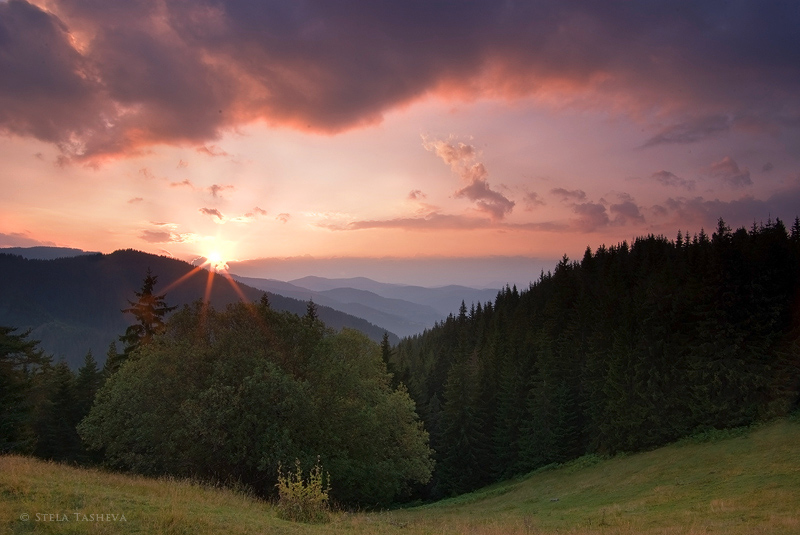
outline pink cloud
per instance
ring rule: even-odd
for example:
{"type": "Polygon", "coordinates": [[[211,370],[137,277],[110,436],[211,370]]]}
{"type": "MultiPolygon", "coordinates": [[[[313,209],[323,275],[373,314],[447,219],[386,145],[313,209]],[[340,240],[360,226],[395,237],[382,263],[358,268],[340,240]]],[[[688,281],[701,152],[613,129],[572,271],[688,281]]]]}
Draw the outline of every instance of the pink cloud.
{"type": "Polygon", "coordinates": [[[489,215],[492,220],[499,221],[512,212],[515,202],[509,199],[499,192],[492,190],[487,180],[488,172],[483,163],[474,161],[477,156],[477,151],[473,146],[462,143],[453,143],[440,140],[429,140],[423,137],[423,146],[428,150],[436,154],[456,172],[467,185],[454,193],[456,197],[465,197],[474,202],[476,209],[489,215]]]}
{"type": "Polygon", "coordinates": [[[220,222],[226,221],[223,215],[218,209],[214,208],[204,208],[199,209],[200,212],[206,215],[217,218],[219,223],[220,222]]]}
{"type": "Polygon", "coordinates": [[[736,188],[753,185],[748,167],[741,168],[731,157],[727,156],[721,160],[712,164],[708,169],[710,175],[721,179],[727,184],[736,188]]]}

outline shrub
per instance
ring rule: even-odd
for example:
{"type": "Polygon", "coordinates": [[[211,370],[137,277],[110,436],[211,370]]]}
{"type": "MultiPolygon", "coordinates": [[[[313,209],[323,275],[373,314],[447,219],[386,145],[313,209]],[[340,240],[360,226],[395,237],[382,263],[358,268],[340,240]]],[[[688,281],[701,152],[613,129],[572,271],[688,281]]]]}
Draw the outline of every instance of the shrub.
{"type": "Polygon", "coordinates": [[[279,493],[278,516],[283,519],[292,521],[312,523],[321,523],[329,521],[329,507],[330,475],[324,478],[328,486],[323,485],[323,471],[318,457],[316,464],[309,472],[307,481],[303,476],[300,460],[296,460],[295,465],[296,469],[294,473],[289,471],[284,475],[280,464],[278,470],[278,481],[277,486],[279,493]]]}

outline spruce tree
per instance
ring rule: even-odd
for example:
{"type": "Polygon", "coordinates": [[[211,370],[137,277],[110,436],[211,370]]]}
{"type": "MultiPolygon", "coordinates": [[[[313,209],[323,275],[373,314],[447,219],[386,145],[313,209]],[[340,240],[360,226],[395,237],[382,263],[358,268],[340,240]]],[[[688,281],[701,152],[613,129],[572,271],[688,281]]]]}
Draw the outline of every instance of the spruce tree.
{"type": "Polygon", "coordinates": [[[124,335],[120,336],[119,340],[123,343],[123,349],[122,360],[126,360],[133,352],[141,346],[149,343],[154,336],[164,331],[165,327],[164,317],[177,307],[166,305],[165,294],[160,295],[154,294],[154,288],[159,278],[148,269],[141,290],[135,293],[137,298],[136,302],[128,300],[130,307],[121,311],[125,313],[131,313],[137,322],[128,327],[124,335]]]}
{"type": "Polygon", "coordinates": [[[32,411],[31,398],[31,375],[51,360],[38,347],[38,341],[28,339],[30,331],[14,334],[15,328],[0,325],[0,453],[30,451],[35,442],[31,426],[32,411]]]}

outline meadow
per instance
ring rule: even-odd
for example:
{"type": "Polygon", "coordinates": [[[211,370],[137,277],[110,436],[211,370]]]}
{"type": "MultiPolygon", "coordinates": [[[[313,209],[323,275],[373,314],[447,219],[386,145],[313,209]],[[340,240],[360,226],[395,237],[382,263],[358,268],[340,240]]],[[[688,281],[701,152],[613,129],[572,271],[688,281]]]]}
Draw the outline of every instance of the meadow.
{"type": "Polygon", "coordinates": [[[699,534],[704,533],[785,535],[800,533],[800,420],[795,417],[745,429],[695,436],[656,450],[606,459],[589,456],[457,497],[421,506],[374,512],[335,512],[328,524],[299,524],[278,519],[274,504],[257,499],[246,492],[207,486],[196,482],[149,478],[67,466],[14,455],[0,457],[0,533],[102,534],[106,533],[227,534],[460,534],[489,535],[512,534],[699,534]]]}

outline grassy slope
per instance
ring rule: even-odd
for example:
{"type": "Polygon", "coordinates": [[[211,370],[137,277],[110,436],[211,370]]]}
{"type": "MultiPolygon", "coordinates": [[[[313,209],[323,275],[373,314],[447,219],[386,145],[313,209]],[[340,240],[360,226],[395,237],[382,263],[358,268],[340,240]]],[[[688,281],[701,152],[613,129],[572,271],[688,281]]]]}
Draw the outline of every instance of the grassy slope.
{"type": "Polygon", "coordinates": [[[338,514],[330,524],[315,526],[294,524],[276,519],[272,506],[236,493],[183,482],[150,479],[72,468],[14,456],[0,457],[0,533],[175,533],[198,534],[225,533],[339,533],[418,534],[465,533],[490,535],[540,533],[613,534],[795,534],[800,533],[800,423],[782,420],[733,438],[703,444],[687,441],[650,452],[602,461],[583,459],[558,469],[540,472],[518,481],[495,485],[478,492],[419,508],[367,514],[338,514]],[[113,513],[126,515],[126,522],[79,522],[75,513],[113,513]],[[67,514],[68,522],[35,521],[37,513],[67,514]],[[27,523],[18,519],[24,512],[32,517],[27,523]]]}

